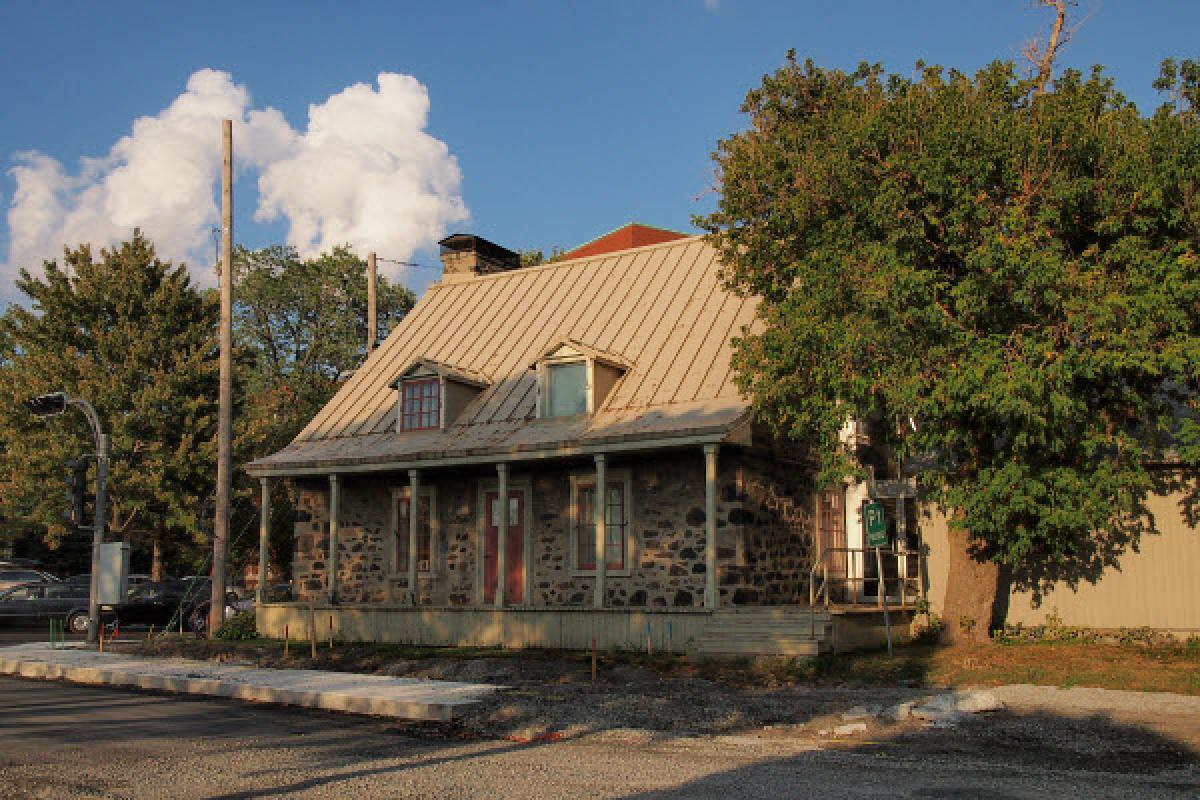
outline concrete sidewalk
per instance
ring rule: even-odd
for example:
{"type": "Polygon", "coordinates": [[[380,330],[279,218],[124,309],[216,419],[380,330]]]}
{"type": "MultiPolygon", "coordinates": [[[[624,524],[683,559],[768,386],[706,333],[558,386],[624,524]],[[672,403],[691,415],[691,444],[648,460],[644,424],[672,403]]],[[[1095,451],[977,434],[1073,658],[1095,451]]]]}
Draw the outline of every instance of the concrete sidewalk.
{"type": "Polygon", "coordinates": [[[159,690],[416,720],[448,720],[464,705],[475,703],[503,686],[296,669],[266,669],[243,665],[175,658],[141,658],[115,653],[100,653],[77,646],[54,649],[43,643],[0,647],[0,674],[42,679],[60,679],[76,683],[159,690]]]}

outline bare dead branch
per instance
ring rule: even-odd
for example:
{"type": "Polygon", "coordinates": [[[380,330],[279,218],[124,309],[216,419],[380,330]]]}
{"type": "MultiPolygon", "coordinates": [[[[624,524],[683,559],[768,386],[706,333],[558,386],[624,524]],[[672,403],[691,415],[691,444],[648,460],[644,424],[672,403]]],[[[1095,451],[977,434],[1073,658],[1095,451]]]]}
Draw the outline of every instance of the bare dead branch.
{"type": "Polygon", "coordinates": [[[1034,0],[1037,7],[1052,9],[1056,15],[1045,45],[1036,37],[1028,41],[1022,50],[1022,54],[1030,63],[1035,75],[1035,96],[1043,94],[1052,75],[1055,58],[1071,39],[1079,25],[1067,29],[1066,24],[1068,9],[1077,5],[1077,0],[1034,0]]]}

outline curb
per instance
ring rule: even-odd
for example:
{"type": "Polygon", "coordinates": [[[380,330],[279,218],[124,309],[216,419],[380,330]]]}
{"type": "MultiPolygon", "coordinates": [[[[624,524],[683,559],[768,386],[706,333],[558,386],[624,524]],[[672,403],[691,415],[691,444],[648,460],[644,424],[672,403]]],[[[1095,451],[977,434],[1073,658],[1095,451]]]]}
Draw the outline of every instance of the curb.
{"type": "Polygon", "coordinates": [[[61,680],[77,684],[114,686],[300,707],[356,714],[425,721],[448,721],[456,715],[452,704],[415,702],[363,697],[344,693],[303,691],[251,685],[244,683],[211,679],[181,678],[87,667],[63,666],[46,662],[0,659],[0,674],[42,680],[61,680]]]}

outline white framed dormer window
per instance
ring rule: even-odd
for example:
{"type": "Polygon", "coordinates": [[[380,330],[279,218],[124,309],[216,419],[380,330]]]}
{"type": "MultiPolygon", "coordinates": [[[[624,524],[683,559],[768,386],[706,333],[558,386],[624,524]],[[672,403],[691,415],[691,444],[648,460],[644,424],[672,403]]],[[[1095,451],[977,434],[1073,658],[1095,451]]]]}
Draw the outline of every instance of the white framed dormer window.
{"type": "Polygon", "coordinates": [[[412,432],[447,429],[491,383],[486,376],[478,372],[445,364],[428,359],[418,359],[408,365],[392,383],[396,390],[395,431],[400,432],[412,432]]]}
{"type": "MultiPolygon", "coordinates": [[[[389,540],[389,571],[393,577],[402,577],[408,574],[410,553],[410,521],[414,508],[411,499],[411,486],[394,487],[391,492],[391,520],[389,540]]],[[[418,573],[433,573],[437,557],[438,520],[436,510],[436,487],[419,487],[415,511],[418,522],[417,547],[415,555],[418,573]]]]}
{"type": "MultiPolygon", "coordinates": [[[[636,558],[632,512],[632,480],[629,470],[611,470],[607,473],[604,503],[605,529],[606,575],[629,576],[636,558]]],[[[578,575],[594,575],[596,567],[596,533],[595,516],[598,499],[594,473],[575,473],[570,476],[570,561],[573,572],[578,575]]]]}
{"type": "Polygon", "coordinates": [[[562,340],[548,350],[530,367],[537,372],[537,417],[553,418],[595,413],[601,408],[612,390],[630,368],[630,364],[618,356],[602,352],[572,340],[562,340]]]}

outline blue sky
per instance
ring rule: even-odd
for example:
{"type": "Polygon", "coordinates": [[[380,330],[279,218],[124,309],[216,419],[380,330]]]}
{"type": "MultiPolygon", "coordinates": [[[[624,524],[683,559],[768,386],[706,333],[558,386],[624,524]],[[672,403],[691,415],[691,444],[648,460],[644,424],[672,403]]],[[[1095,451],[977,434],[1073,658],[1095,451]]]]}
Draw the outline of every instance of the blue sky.
{"type": "MultiPolygon", "coordinates": [[[[198,69],[220,70],[251,94],[250,108],[276,108],[297,133],[304,134],[310,104],[322,104],[355,83],[373,85],[381,72],[414,77],[428,92],[428,118],[422,133],[445,144],[462,174],[458,190],[470,218],[449,223],[514,248],[573,246],[630,220],[691,231],[690,217],[712,207],[710,154],[717,139],[743,125],[738,108],[744,93],[781,62],[788,47],[826,66],[851,67],[864,58],[906,71],[918,59],[971,70],[994,58],[1017,58],[1024,39],[1045,29],[1050,18],[1025,0],[986,0],[829,3],[690,0],[683,2],[206,3],[2,4],[0,13],[6,46],[0,50],[0,157],[5,215],[14,203],[16,153],[35,150],[78,176],[82,158],[103,158],[139,117],[153,117],[172,104],[198,69]]],[[[1080,11],[1090,15],[1061,61],[1067,65],[1106,64],[1125,93],[1147,110],[1157,102],[1150,86],[1161,58],[1199,56],[1200,3],[1171,0],[1083,0],[1080,11]]],[[[251,165],[237,182],[237,240],[253,248],[285,239],[287,212],[270,222],[255,221],[258,171],[251,165]]],[[[11,260],[12,224],[0,219],[0,263],[11,260]]],[[[423,264],[437,264],[426,234],[411,256],[423,264]]],[[[11,271],[0,273],[0,298],[11,295],[11,271]]],[[[419,272],[406,278],[421,288],[432,275],[419,272]]]]}

